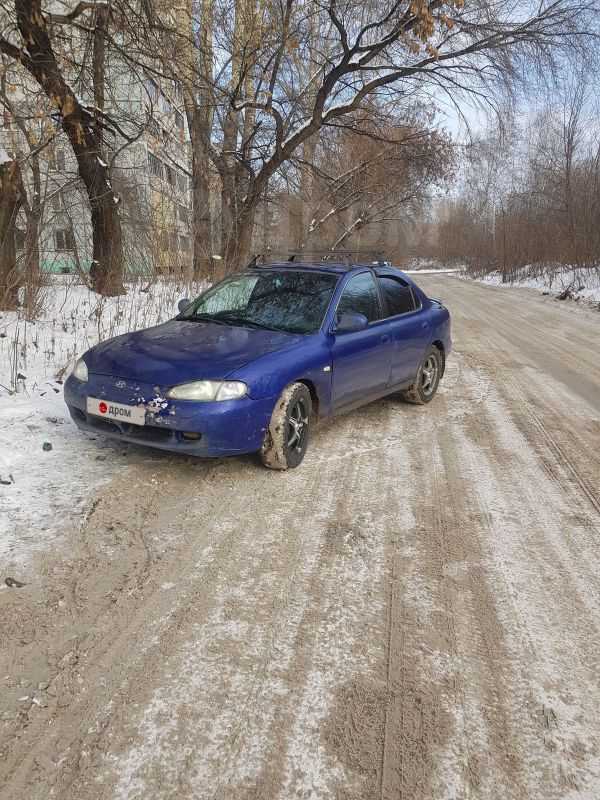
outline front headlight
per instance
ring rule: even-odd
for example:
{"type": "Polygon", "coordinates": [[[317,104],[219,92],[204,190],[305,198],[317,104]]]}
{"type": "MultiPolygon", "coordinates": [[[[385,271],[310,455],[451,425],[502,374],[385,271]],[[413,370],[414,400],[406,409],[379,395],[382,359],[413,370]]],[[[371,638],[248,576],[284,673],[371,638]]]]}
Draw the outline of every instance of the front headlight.
{"type": "Polygon", "coordinates": [[[72,375],[80,381],[83,382],[88,382],[88,369],[86,364],[84,360],[81,358],[76,362],[72,371],[72,375]]]}
{"type": "Polygon", "coordinates": [[[220,381],[202,380],[178,385],[171,388],[166,392],[166,397],[170,399],[198,401],[205,402],[235,399],[244,396],[247,391],[247,387],[245,383],[238,381],[220,381]]]}

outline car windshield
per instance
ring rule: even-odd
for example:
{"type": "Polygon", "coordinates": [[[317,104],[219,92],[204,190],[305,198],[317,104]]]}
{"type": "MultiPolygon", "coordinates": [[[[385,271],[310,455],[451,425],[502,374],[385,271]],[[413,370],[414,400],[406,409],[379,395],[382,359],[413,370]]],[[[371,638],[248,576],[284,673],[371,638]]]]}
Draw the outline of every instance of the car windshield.
{"type": "Polygon", "coordinates": [[[287,270],[261,270],[236,275],[212,287],[189,306],[178,318],[194,321],[212,321],[216,323],[259,328],[303,334],[313,333],[320,327],[338,277],[330,274],[287,270]]]}

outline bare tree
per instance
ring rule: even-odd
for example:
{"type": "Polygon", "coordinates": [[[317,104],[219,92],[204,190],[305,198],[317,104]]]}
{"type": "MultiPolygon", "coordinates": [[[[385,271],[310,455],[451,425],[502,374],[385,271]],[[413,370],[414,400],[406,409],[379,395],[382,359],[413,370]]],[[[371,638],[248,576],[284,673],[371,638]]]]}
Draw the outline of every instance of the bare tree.
{"type": "Polygon", "coordinates": [[[512,128],[503,142],[494,128],[465,149],[462,180],[455,200],[446,201],[437,221],[438,255],[445,260],[460,260],[476,271],[498,270],[506,281],[525,265],[534,272],[556,265],[588,267],[600,264],[600,127],[591,100],[590,85],[582,79],[574,83],[570,78],[563,87],[558,87],[545,109],[525,126],[512,128]]]}
{"type": "Polygon", "coordinates": [[[576,0],[555,0],[539,4],[530,16],[521,7],[478,0],[463,8],[462,0],[443,4],[436,0],[416,5],[403,2],[367,3],[359,8],[348,0],[312,5],[289,0],[281,5],[269,4],[248,28],[238,22],[239,6],[229,29],[223,16],[220,36],[233,55],[215,80],[214,95],[216,106],[223,108],[221,138],[214,136],[213,157],[226,187],[224,200],[227,218],[224,228],[223,255],[232,268],[240,266],[248,256],[256,212],[272,177],[319,132],[366,108],[372,99],[407,104],[416,91],[435,91],[455,98],[459,92],[481,91],[485,81],[497,81],[512,68],[511,53],[532,63],[585,29],[593,4],[576,0]],[[254,112],[252,130],[242,124],[242,116],[254,112]],[[246,175],[240,192],[234,191],[238,174],[246,175]],[[253,95],[249,96],[247,74],[253,73],[253,95]],[[259,47],[254,44],[257,27],[263,33],[259,47]],[[315,29],[320,46],[315,53],[315,29]]]}
{"type": "Polygon", "coordinates": [[[303,232],[303,244],[338,248],[347,246],[365,249],[389,240],[391,229],[401,226],[409,228],[423,212],[432,187],[443,183],[449,178],[453,159],[453,148],[449,137],[430,127],[424,115],[415,110],[403,125],[397,120],[377,123],[376,111],[371,108],[369,116],[358,121],[355,129],[339,128],[322,135],[318,167],[312,166],[314,195],[305,199],[311,211],[308,227],[303,232]]]}
{"type": "Polygon", "coordinates": [[[15,236],[16,220],[21,206],[23,193],[21,173],[18,161],[0,147],[0,309],[7,310],[18,308],[18,290],[20,282],[18,277],[16,263],[15,236]]]}
{"type": "MultiPolygon", "coordinates": [[[[198,20],[195,14],[194,3],[190,0],[177,11],[177,30],[171,32],[179,58],[174,70],[171,63],[171,72],[181,84],[191,144],[192,197],[194,218],[193,227],[193,257],[194,273],[198,276],[207,273],[210,267],[212,254],[211,173],[212,169],[211,152],[211,141],[214,111],[213,94],[213,56],[212,37],[214,0],[200,0],[198,20]]],[[[164,65],[168,72],[170,66],[164,65]]]]}
{"type": "Polygon", "coordinates": [[[90,272],[93,288],[103,294],[116,294],[122,292],[123,250],[121,226],[117,207],[118,201],[112,190],[108,165],[105,159],[103,131],[107,126],[103,118],[104,90],[103,59],[104,32],[107,16],[107,3],[102,0],[83,0],[68,14],[44,13],[40,0],[15,0],[16,29],[10,40],[4,37],[0,38],[0,50],[25,68],[47,97],[56,112],[76,158],[80,176],[88,194],[93,232],[93,260],[90,272]],[[84,13],[97,15],[93,33],[93,63],[95,98],[95,106],[93,112],[86,108],[63,74],[52,39],[51,28],[58,26],[76,26],[84,13]]]}

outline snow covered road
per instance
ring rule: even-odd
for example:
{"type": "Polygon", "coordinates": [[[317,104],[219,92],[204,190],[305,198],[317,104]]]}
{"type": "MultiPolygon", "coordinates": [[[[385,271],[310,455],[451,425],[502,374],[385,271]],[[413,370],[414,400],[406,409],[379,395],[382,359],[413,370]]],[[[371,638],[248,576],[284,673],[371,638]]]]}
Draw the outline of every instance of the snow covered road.
{"type": "MultiPolygon", "coordinates": [[[[200,462],[128,446],[125,469],[120,448],[88,442],[90,463],[107,482],[92,488],[84,518],[75,509],[54,540],[46,537],[17,576],[27,585],[0,591],[0,785],[6,798],[81,800],[145,799],[296,800],[440,800],[448,798],[579,800],[600,797],[600,316],[522,290],[482,286],[447,276],[428,276],[420,282],[431,295],[442,297],[453,312],[455,348],[437,399],[428,407],[409,406],[391,397],[324,425],[315,433],[304,465],[288,474],[264,471],[252,457],[200,462]]],[[[77,494],[87,497],[84,478],[77,494]]]]}

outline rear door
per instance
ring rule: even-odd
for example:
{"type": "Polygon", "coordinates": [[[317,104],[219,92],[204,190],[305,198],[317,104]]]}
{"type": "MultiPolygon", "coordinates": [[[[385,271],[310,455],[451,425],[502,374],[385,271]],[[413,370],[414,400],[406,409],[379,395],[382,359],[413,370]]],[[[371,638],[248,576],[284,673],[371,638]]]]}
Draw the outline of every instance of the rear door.
{"type": "Polygon", "coordinates": [[[421,302],[408,283],[398,276],[384,275],[377,278],[381,295],[383,299],[387,321],[390,325],[394,345],[392,355],[388,386],[393,386],[406,381],[414,379],[425,352],[431,340],[432,331],[429,312],[421,307],[421,302]]]}
{"type": "Polygon", "coordinates": [[[383,314],[379,295],[373,274],[369,271],[360,273],[350,278],[345,286],[335,313],[354,312],[364,314],[369,322],[368,327],[363,331],[335,333],[332,348],[332,403],[334,411],[356,403],[387,388],[390,372],[392,355],[394,348],[393,326],[386,320],[381,319],[383,314]]]}

